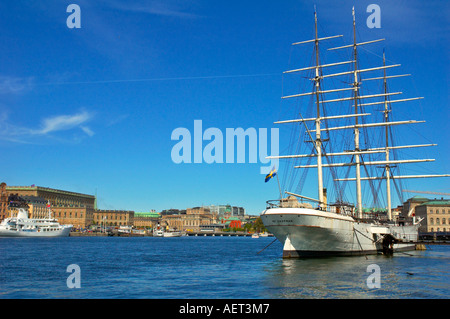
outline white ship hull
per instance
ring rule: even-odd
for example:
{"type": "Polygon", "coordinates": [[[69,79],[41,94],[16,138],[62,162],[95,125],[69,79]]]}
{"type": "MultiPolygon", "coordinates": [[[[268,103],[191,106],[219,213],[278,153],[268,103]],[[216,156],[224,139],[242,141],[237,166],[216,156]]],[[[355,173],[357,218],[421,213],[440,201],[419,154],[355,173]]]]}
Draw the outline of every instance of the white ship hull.
{"type": "MultiPolygon", "coordinates": [[[[383,252],[383,237],[388,234],[392,234],[392,227],[358,222],[349,216],[312,209],[306,208],[273,208],[265,210],[261,216],[264,226],[283,244],[283,258],[331,256],[346,256],[376,254],[383,252]]],[[[398,226],[394,230],[404,233],[409,240],[416,240],[417,226],[402,227],[398,226]]],[[[406,244],[394,244],[394,250],[415,250],[415,245],[410,243],[406,244]]]]}
{"type": "Polygon", "coordinates": [[[63,228],[58,230],[52,231],[48,231],[26,230],[16,230],[4,229],[0,229],[0,237],[68,237],[70,233],[72,226],[64,226],[63,228]]]}
{"type": "Polygon", "coordinates": [[[49,217],[40,219],[28,219],[28,213],[24,208],[20,208],[16,217],[7,218],[0,223],[0,237],[68,237],[73,226],[71,225],[60,225],[56,219],[52,219],[49,210],[49,217]]]}
{"type": "Polygon", "coordinates": [[[181,232],[164,232],[163,235],[163,237],[181,237],[181,232]]]}

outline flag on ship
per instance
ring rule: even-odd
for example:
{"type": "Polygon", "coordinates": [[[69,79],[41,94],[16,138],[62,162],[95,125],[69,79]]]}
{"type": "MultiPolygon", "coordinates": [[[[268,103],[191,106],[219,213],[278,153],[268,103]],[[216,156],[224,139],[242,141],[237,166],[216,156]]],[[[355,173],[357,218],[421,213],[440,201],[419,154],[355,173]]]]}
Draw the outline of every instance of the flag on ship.
{"type": "Polygon", "coordinates": [[[277,172],[275,167],[275,165],[267,176],[266,174],[265,181],[266,183],[271,179],[276,176],[277,172]]]}

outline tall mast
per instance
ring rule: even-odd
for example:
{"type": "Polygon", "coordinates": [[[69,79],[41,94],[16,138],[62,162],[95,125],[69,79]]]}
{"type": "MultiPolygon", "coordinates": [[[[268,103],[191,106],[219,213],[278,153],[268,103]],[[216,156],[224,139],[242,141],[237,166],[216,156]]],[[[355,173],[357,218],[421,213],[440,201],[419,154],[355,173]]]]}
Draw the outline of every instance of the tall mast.
{"type": "Polygon", "coordinates": [[[316,135],[315,146],[317,154],[318,183],[319,207],[324,207],[323,178],[322,161],[322,143],[321,139],[320,112],[320,94],[319,96],[320,88],[320,77],[319,48],[319,44],[317,20],[317,15],[316,11],[314,12],[315,18],[315,53],[316,57],[315,76],[315,90],[317,111],[315,123],[316,131],[316,135]]]}
{"type": "MultiPolygon", "coordinates": [[[[354,81],[353,85],[354,91],[354,97],[355,119],[354,140],[355,148],[355,152],[360,152],[359,140],[359,130],[358,126],[359,122],[358,111],[358,105],[359,87],[357,63],[357,50],[356,31],[355,12],[353,6],[352,10],[353,20],[353,29],[354,41],[353,45],[354,75],[354,81]]],[[[362,194],[361,190],[360,159],[360,154],[355,153],[356,184],[357,202],[357,207],[358,217],[362,219],[362,194]]]]}
{"type": "MultiPolygon", "coordinates": [[[[309,118],[303,118],[300,113],[300,118],[278,121],[274,124],[284,124],[303,123],[315,147],[315,153],[271,156],[265,158],[270,159],[284,159],[295,158],[299,159],[317,157],[317,165],[300,165],[293,168],[318,168],[318,187],[319,199],[313,199],[319,203],[320,208],[326,207],[323,185],[323,169],[330,167],[342,167],[355,166],[356,174],[355,178],[334,178],[334,181],[356,181],[357,209],[357,216],[362,219],[362,194],[361,181],[387,179],[388,217],[392,221],[392,215],[390,181],[396,179],[450,177],[450,174],[418,175],[403,175],[393,176],[390,169],[394,164],[430,162],[435,160],[433,159],[391,160],[389,152],[396,149],[413,148],[435,146],[436,144],[411,145],[391,146],[389,140],[389,127],[398,125],[422,123],[425,121],[408,120],[404,121],[389,121],[390,106],[394,103],[418,100],[424,97],[389,100],[387,96],[402,94],[402,92],[387,93],[387,79],[403,77],[408,75],[398,75],[386,76],[386,70],[383,77],[367,78],[361,79],[360,73],[370,72],[378,70],[383,70],[400,66],[399,64],[391,65],[386,65],[386,59],[383,51],[383,66],[358,69],[358,57],[357,46],[376,43],[385,39],[375,40],[357,43],[356,36],[356,22],[354,6],[352,10],[353,20],[353,44],[330,48],[327,50],[352,49],[353,58],[349,61],[320,65],[319,48],[320,41],[342,37],[342,35],[330,36],[318,38],[318,18],[315,10],[315,39],[293,43],[292,45],[315,43],[316,65],[285,71],[284,74],[315,70],[315,76],[309,79],[314,82],[315,89],[305,92],[283,96],[282,99],[287,99],[311,96],[316,95],[317,114],[309,118]],[[324,131],[328,132],[346,129],[352,129],[354,133],[354,150],[327,153],[326,157],[353,157],[341,163],[322,163],[323,154],[321,132],[324,131]],[[386,141],[382,147],[360,149],[360,130],[374,128],[385,127],[386,141]],[[319,106],[340,101],[352,101],[355,110],[349,114],[326,116],[322,115],[319,106]],[[352,85],[346,88],[327,90],[321,89],[321,81],[326,78],[350,75],[354,76],[352,85]],[[364,113],[357,108],[384,104],[384,121],[374,123],[361,123],[360,117],[371,115],[370,113],[364,113]],[[360,82],[371,80],[384,80],[384,94],[376,94],[360,95],[360,82]],[[386,171],[386,176],[378,177],[361,177],[361,164],[366,166],[373,165],[383,165],[386,171]],[[325,121],[355,117],[355,124],[342,126],[321,128],[321,121],[325,121]],[[323,69],[344,64],[354,64],[353,70],[342,72],[321,74],[323,69]],[[374,153],[385,153],[385,160],[362,162],[361,155],[374,153]],[[354,91],[350,97],[326,99],[327,94],[335,92],[348,91],[354,91]],[[365,100],[384,96],[383,100],[372,102],[365,100]],[[315,129],[310,129],[306,122],[315,123],[315,129]],[[316,133],[313,141],[312,133],[316,133]]],[[[312,200],[302,195],[286,192],[291,195],[312,200]]]]}
{"type": "MultiPolygon", "coordinates": [[[[385,153],[386,167],[385,165],[386,177],[386,183],[387,205],[387,216],[389,221],[392,220],[391,203],[390,175],[389,152],[389,128],[386,124],[385,129],[385,140],[386,138],[385,144],[386,148],[385,153]]],[[[385,95],[384,106],[384,120],[387,124],[388,120],[388,116],[390,111],[388,107],[388,97],[389,96],[385,95]]],[[[386,69],[384,69],[383,80],[384,89],[384,93],[387,94],[387,84],[386,69]]],[[[385,57],[385,53],[383,49],[383,66],[387,65],[386,64],[385,57]]]]}
{"type": "Polygon", "coordinates": [[[48,210],[48,219],[51,219],[51,207],[50,209],[51,205],[49,199],[48,202],[47,206],[48,210]]]}

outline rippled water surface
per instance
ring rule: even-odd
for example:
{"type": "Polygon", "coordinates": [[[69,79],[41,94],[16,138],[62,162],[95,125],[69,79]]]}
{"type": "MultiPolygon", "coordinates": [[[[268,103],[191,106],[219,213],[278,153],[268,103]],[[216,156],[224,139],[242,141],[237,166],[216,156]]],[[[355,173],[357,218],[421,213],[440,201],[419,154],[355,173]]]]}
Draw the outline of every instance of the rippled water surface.
{"type": "Polygon", "coordinates": [[[264,250],[275,238],[226,237],[134,238],[102,237],[69,237],[36,239],[20,238],[0,238],[0,298],[152,298],[196,298],[201,299],[256,298],[415,298],[448,298],[450,294],[450,246],[428,246],[428,250],[397,254],[393,257],[378,256],[291,260],[282,260],[281,255],[282,245],[277,241],[264,250]],[[80,267],[81,289],[71,289],[67,287],[67,278],[71,275],[66,268],[73,263],[80,267]],[[368,271],[368,265],[378,264],[380,271],[380,288],[369,288],[366,281],[373,273],[368,271]]]}

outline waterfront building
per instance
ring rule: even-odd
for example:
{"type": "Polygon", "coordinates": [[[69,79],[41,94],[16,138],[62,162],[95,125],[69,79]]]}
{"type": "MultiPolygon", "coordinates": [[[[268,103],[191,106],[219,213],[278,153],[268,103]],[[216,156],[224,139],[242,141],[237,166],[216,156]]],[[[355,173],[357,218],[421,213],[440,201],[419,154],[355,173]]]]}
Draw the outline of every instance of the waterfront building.
{"type": "Polygon", "coordinates": [[[161,216],[168,215],[173,215],[186,214],[186,210],[182,210],[176,209],[170,208],[172,209],[163,210],[160,214],[161,216]]]}
{"type": "MultiPolygon", "coordinates": [[[[37,219],[46,218],[48,217],[48,201],[41,197],[35,196],[31,196],[25,195],[27,196],[21,196],[21,199],[26,202],[28,206],[29,218],[37,219]]],[[[51,216],[54,217],[56,216],[51,216]]]]}
{"type": "Polygon", "coordinates": [[[218,222],[218,216],[216,212],[211,212],[209,208],[203,207],[195,207],[193,208],[187,208],[186,211],[185,228],[190,227],[187,229],[192,229],[192,231],[200,231],[202,225],[214,224],[218,222]]]}
{"type": "Polygon", "coordinates": [[[95,196],[67,191],[32,185],[33,186],[6,186],[6,190],[7,194],[15,194],[21,197],[26,196],[32,196],[39,197],[50,203],[53,214],[60,224],[72,224],[76,228],[85,228],[91,225],[93,221],[94,208],[95,204],[95,196]]]}
{"type": "Polygon", "coordinates": [[[374,219],[387,221],[388,220],[387,213],[387,209],[385,208],[376,207],[373,207],[369,208],[363,208],[362,210],[364,218],[370,219],[374,219]]]}
{"type": "Polygon", "coordinates": [[[240,218],[236,217],[229,217],[221,220],[221,222],[224,226],[224,228],[242,228],[242,221],[240,218]]]}
{"type": "Polygon", "coordinates": [[[210,205],[208,206],[204,206],[204,208],[209,210],[212,213],[217,215],[218,216],[223,216],[227,215],[231,216],[232,212],[232,209],[230,205],[210,205]]]}
{"type": "Polygon", "coordinates": [[[210,210],[210,212],[215,214],[220,217],[241,216],[242,218],[245,214],[245,210],[243,207],[233,206],[229,205],[214,205],[204,206],[205,208],[210,210]]]}
{"type": "Polygon", "coordinates": [[[232,216],[244,216],[245,214],[245,209],[242,207],[233,206],[232,208],[233,210],[232,216]]]}
{"type": "Polygon", "coordinates": [[[200,229],[201,231],[212,232],[218,232],[222,231],[227,227],[223,224],[220,223],[216,224],[208,224],[200,225],[200,229]]]}
{"type": "Polygon", "coordinates": [[[4,219],[8,217],[8,195],[6,189],[6,183],[1,183],[0,186],[0,222],[4,219]]]}
{"type": "Polygon", "coordinates": [[[205,207],[195,207],[191,208],[187,208],[186,210],[186,214],[189,215],[198,215],[211,214],[211,212],[209,208],[205,207]]]}
{"type": "Polygon", "coordinates": [[[9,194],[6,201],[7,205],[7,210],[6,217],[17,217],[18,213],[19,213],[19,209],[24,209],[27,211],[29,210],[29,206],[27,202],[21,197],[15,194],[9,194]]]}
{"type": "Polygon", "coordinates": [[[94,224],[98,225],[111,226],[134,226],[134,211],[116,210],[96,210],[93,215],[94,216],[93,220],[94,224]]]}
{"type": "Polygon", "coordinates": [[[403,205],[401,216],[401,217],[406,218],[414,216],[416,206],[422,205],[424,203],[430,201],[430,199],[425,198],[421,196],[414,196],[406,201],[403,205]]]}
{"type": "Polygon", "coordinates": [[[450,200],[445,199],[439,199],[427,200],[427,201],[415,206],[415,214],[416,218],[424,218],[419,229],[419,232],[450,232],[450,200]]]}
{"type": "Polygon", "coordinates": [[[209,208],[205,207],[194,207],[192,208],[187,208],[184,214],[180,213],[169,215],[162,215],[161,220],[161,226],[171,229],[190,232],[198,232],[203,225],[208,225],[218,223],[217,212],[211,212],[209,208]]]}
{"type": "Polygon", "coordinates": [[[186,223],[186,214],[175,214],[171,215],[166,215],[162,216],[161,222],[161,226],[173,230],[177,230],[181,231],[182,229],[184,232],[185,228],[184,227],[186,223]]]}
{"type": "Polygon", "coordinates": [[[400,216],[401,216],[401,211],[402,213],[403,206],[398,206],[397,208],[393,208],[391,211],[392,218],[394,221],[398,221],[400,216]]]}
{"type": "Polygon", "coordinates": [[[149,212],[135,212],[134,215],[134,227],[137,228],[152,228],[157,224],[161,217],[161,215],[160,214],[153,211],[149,212]]]}

